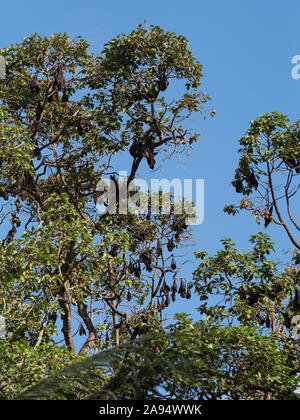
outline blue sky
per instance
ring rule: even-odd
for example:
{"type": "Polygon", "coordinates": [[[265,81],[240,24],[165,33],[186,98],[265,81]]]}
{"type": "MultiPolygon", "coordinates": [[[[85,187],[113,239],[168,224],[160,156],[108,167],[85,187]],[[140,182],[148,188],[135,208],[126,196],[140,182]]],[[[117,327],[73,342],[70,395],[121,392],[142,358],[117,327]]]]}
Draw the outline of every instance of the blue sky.
{"type": "MultiPolygon", "coordinates": [[[[222,213],[223,205],[238,201],[239,197],[230,184],[237,166],[238,138],[242,136],[249,126],[249,122],[261,114],[275,110],[288,115],[292,121],[299,118],[300,92],[300,80],[295,80],[291,77],[292,57],[300,53],[299,19],[300,13],[300,2],[296,0],[277,1],[239,0],[189,0],[183,1],[171,0],[145,2],[133,0],[121,1],[70,0],[45,2],[28,0],[24,1],[3,2],[1,6],[0,47],[22,41],[24,37],[36,32],[44,36],[66,31],[70,36],[82,35],[88,41],[95,52],[101,51],[104,43],[121,32],[128,33],[147,18],[148,23],[161,26],[165,30],[184,35],[189,41],[193,53],[204,67],[203,90],[212,96],[212,105],[217,111],[215,118],[204,121],[195,116],[190,125],[202,135],[187,163],[186,168],[177,164],[176,158],[168,162],[156,176],[190,178],[203,178],[205,182],[205,219],[202,225],[194,229],[195,250],[205,249],[211,254],[220,248],[219,240],[224,236],[231,237],[241,249],[247,250],[249,235],[265,228],[257,226],[253,218],[244,213],[234,218],[222,213]]],[[[267,230],[280,249],[289,248],[290,244],[282,230],[271,225],[267,230]]]]}

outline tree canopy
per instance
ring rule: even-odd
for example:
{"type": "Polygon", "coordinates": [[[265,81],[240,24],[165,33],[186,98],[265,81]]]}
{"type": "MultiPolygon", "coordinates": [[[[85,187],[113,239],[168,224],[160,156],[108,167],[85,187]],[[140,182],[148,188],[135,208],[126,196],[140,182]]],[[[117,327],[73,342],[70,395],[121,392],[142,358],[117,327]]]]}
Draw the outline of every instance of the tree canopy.
{"type": "Polygon", "coordinates": [[[108,42],[100,53],[92,53],[89,44],[81,37],[72,39],[65,33],[43,38],[36,34],[0,51],[6,62],[6,77],[0,83],[0,217],[2,238],[0,258],[0,312],[5,320],[5,337],[0,340],[0,394],[2,399],[107,399],[111,398],[152,399],[296,399],[297,377],[299,370],[299,344],[293,335],[295,314],[300,313],[298,225],[292,208],[299,186],[299,123],[290,124],[288,118],[276,112],[259,117],[239,141],[241,157],[232,185],[244,197],[238,205],[227,205],[224,210],[234,215],[241,209],[251,210],[257,222],[264,218],[266,228],[273,221],[286,232],[294,247],[287,265],[271,257],[275,246],[266,234],[260,233],[250,238],[250,250],[242,254],[230,239],[222,239],[223,249],[211,258],[206,251],[194,252],[199,265],[187,283],[179,275],[185,260],[180,256],[191,235],[189,223],[194,214],[185,200],[178,206],[173,197],[159,193],[144,194],[135,182],[139,168],[154,170],[167,159],[180,155],[188,156],[201,135],[189,127],[191,116],[198,112],[203,119],[216,113],[208,105],[210,97],[201,90],[202,66],[193,55],[184,36],[164,31],[156,26],[140,25],[128,35],[122,34],[108,42]],[[183,299],[191,299],[193,293],[199,301],[199,321],[194,321],[183,313],[166,323],[165,309],[183,299]],[[128,153],[129,171],[128,177],[121,176],[114,158],[122,152],[128,153]],[[139,205],[142,200],[144,204],[143,211],[129,211],[129,202],[139,205]],[[108,176],[114,196],[109,195],[104,182],[108,176]],[[172,83],[176,88],[177,98],[168,95],[172,83]],[[62,341],[55,341],[59,327],[62,332],[62,341]],[[170,202],[170,211],[164,212],[164,201],[170,202]],[[150,206],[154,199],[156,211],[150,206]]]}

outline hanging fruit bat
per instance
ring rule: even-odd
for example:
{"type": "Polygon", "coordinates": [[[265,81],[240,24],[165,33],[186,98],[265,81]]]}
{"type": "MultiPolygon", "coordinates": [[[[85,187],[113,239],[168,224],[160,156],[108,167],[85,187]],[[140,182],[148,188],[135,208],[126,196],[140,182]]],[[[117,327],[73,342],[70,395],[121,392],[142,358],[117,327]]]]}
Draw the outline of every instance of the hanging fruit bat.
{"type": "Polygon", "coordinates": [[[163,299],[160,305],[159,310],[160,312],[165,309],[166,305],[165,306],[165,302],[163,299]]]}
{"type": "Polygon", "coordinates": [[[237,193],[242,193],[243,191],[243,184],[240,178],[239,177],[234,181],[234,185],[237,193]]]}
{"type": "Polygon", "coordinates": [[[270,209],[267,210],[265,214],[265,221],[264,225],[266,229],[267,227],[273,220],[272,214],[273,210],[273,206],[271,206],[270,209]]]}
{"type": "Polygon", "coordinates": [[[57,319],[57,313],[53,311],[49,314],[48,320],[53,322],[55,323],[57,319]]]}
{"type": "Polygon", "coordinates": [[[175,277],[171,288],[171,289],[173,293],[176,293],[177,291],[177,283],[175,277]]]}
{"type": "Polygon", "coordinates": [[[287,158],[289,159],[284,159],[284,163],[291,169],[292,169],[296,168],[297,164],[297,163],[296,159],[292,158],[287,158]]]}
{"type": "Polygon", "coordinates": [[[92,127],[91,124],[82,118],[81,117],[77,119],[77,127],[79,135],[81,136],[85,133],[89,131],[92,127]]]}
{"type": "Polygon", "coordinates": [[[17,213],[18,212],[19,212],[22,207],[22,206],[20,202],[18,198],[15,203],[17,213]]]}
{"type": "Polygon", "coordinates": [[[297,313],[300,309],[300,290],[298,290],[296,289],[293,303],[294,305],[295,310],[297,313]]]}
{"type": "Polygon", "coordinates": [[[13,213],[11,221],[14,226],[15,223],[17,227],[20,227],[21,223],[19,218],[14,214],[13,213]]]}
{"type": "Polygon", "coordinates": [[[30,84],[30,89],[33,94],[38,94],[40,92],[41,88],[41,84],[38,79],[38,77],[39,76],[35,75],[32,80],[30,84]]]}
{"type": "Polygon", "coordinates": [[[158,257],[162,256],[162,248],[160,240],[158,240],[157,243],[156,252],[156,256],[158,257]]]}
{"type": "Polygon", "coordinates": [[[250,306],[254,306],[258,301],[260,297],[260,293],[256,291],[254,292],[248,297],[247,301],[250,306]]]}
{"type": "Polygon", "coordinates": [[[58,67],[57,71],[55,75],[54,81],[54,85],[57,89],[59,91],[63,90],[63,89],[65,85],[65,81],[63,72],[61,63],[58,67]]]}
{"type": "Polygon", "coordinates": [[[152,137],[149,137],[144,141],[141,139],[134,138],[133,142],[129,150],[129,151],[131,155],[134,159],[141,158],[146,158],[148,164],[151,169],[154,169],[155,164],[155,160],[154,157],[155,157],[157,153],[154,153],[152,142],[152,137]]]}
{"type": "Polygon", "coordinates": [[[146,145],[143,149],[143,151],[142,156],[146,158],[147,160],[148,165],[153,171],[156,162],[154,158],[156,155],[151,147],[147,146],[146,145]]]}
{"type": "Polygon", "coordinates": [[[134,269],[134,273],[136,277],[140,277],[141,275],[141,267],[140,263],[139,263],[135,265],[134,269]]]}
{"type": "Polygon", "coordinates": [[[266,328],[270,328],[271,324],[271,321],[269,315],[266,316],[266,321],[265,322],[266,328]]]}
{"type": "Polygon", "coordinates": [[[160,290],[161,296],[163,293],[166,297],[167,296],[170,290],[170,287],[166,284],[165,279],[163,283],[163,284],[160,290]]]}
{"type": "Polygon", "coordinates": [[[167,247],[168,251],[171,252],[172,252],[175,247],[174,240],[173,242],[173,238],[171,238],[168,240],[167,247]]]}
{"type": "Polygon", "coordinates": [[[183,284],[183,280],[181,280],[181,283],[178,291],[182,298],[186,298],[186,287],[184,283],[183,284]]]}
{"type": "Polygon", "coordinates": [[[259,324],[260,326],[261,324],[261,326],[265,324],[265,319],[263,318],[258,314],[259,315],[256,315],[257,320],[259,324]]]}
{"type": "Polygon", "coordinates": [[[151,86],[153,87],[148,88],[147,91],[145,99],[150,102],[154,102],[157,98],[159,91],[155,89],[155,87],[151,86]]]}
{"type": "Polygon", "coordinates": [[[249,187],[251,188],[255,188],[256,191],[258,187],[258,182],[253,171],[250,173],[249,180],[249,187]]]}
{"type": "Polygon", "coordinates": [[[132,298],[131,292],[129,290],[126,297],[126,298],[128,302],[130,302],[132,298]]]}
{"type": "Polygon", "coordinates": [[[9,230],[6,240],[8,245],[10,243],[15,236],[17,231],[16,227],[14,225],[10,231],[9,230]]]}
{"type": "Polygon", "coordinates": [[[145,266],[147,271],[151,272],[153,270],[152,261],[152,257],[150,252],[146,251],[142,253],[140,257],[142,262],[143,262],[145,266]]]}
{"type": "Polygon", "coordinates": [[[170,299],[168,295],[167,294],[165,301],[165,305],[167,308],[170,304],[170,299]]]}
{"type": "Polygon", "coordinates": [[[42,108],[40,101],[37,105],[35,119],[36,117],[36,121],[39,121],[41,117],[43,110],[43,106],[42,108]]]}
{"type": "Polygon", "coordinates": [[[176,263],[173,255],[172,257],[171,264],[171,268],[172,270],[176,270],[176,266],[177,268],[176,263]]]}
{"type": "Polygon", "coordinates": [[[67,91],[66,90],[65,88],[63,91],[62,100],[62,102],[65,103],[69,102],[69,95],[67,91]]]}
{"type": "Polygon", "coordinates": [[[135,82],[136,88],[134,92],[133,97],[133,98],[135,101],[139,101],[143,99],[144,99],[150,102],[154,102],[157,97],[158,93],[158,91],[154,88],[156,87],[147,87],[149,86],[144,87],[139,80],[135,82]]]}
{"type": "Polygon", "coordinates": [[[160,75],[158,82],[157,82],[159,90],[161,91],[165,91],[168,87],[169,86],[169,82],[166,76],[167,75],[162,75],[161,77],[160,75]]]}
{"type": "Polygon", "coordinates": [[[177,232],[176,232],[175,236],[175,240],[176,242],[180,242],[180,236],[181,232],[179,231],[177,232]]]}
{"type": "Polygon", "coordinates": [[[115,245],[113,245],[108,253],[113,257],[116,257],[118,254],[118,247],[115,245]]]}
{"type": "Polygon", "coordinates": [[[133,142],[129,150],[129,151],[131,155],[134,159],[141,157],[142,157],[143,149],[143,147],[142,140],[135,138],[134,138],[133,142]]]}
{"type": "Polygon", "coordinates": [[[53,101],[57,101],[58,99],[58,95],[56,91],[55,90],[51,90],[49,94],[48,95],[48,103],[52,103],[53,101]]]}
{"type": "Polygon", "coordinates": [[[39,160],[41,160],[42,157],[40,149],[38,146],[35,146],[34,153],[33,151],[33,156],[37,158],[39,160]]]}
{"type": "Polygon", "coordinates": [[[291,318],[287,315],[289,314],[283,313],[282,314],[282,315],[284,319],[284,324],[286,328],[290,329],[291,325],[291,318]]]}
{"type": "Polygon", "coordinates": [[[134,92],[136,100],[146,99],[147,97],[147,91],[145,87],[143,86],[139,80],[138,79],[135,83],[136,89],[134,92]],[[140,98],[142,99],[139,99],[140,98]]]}
{"type": "Polygon", "coordinates": [[[172,224],[172,230],[178,233],[183,233],[184,230],[188,228],[188,226],[185,219],[182,219],[178,217],[175,217],[172,224]]]}
{"type": "Polygon", "coordinates": [[[5,200],[7,201],[9,198],[7,191],[1,189],[0,192],[0,197],[1,197],[5,200]]]}
{"type": "Polygon", "coordinates": [[[172,301],[175,302],[176,300],[176,292],[172,292],[172,296],[170,297],[172,297],[172,301]]]}
{"type": "Polygon", "coordinates": [[[187,290],[186,299],[190,300],[188,299],[191,299],[191,290],[189,289],[187,290]]]}
{"type": "Polygon", "coordinates": [[[134,266],[132,261],[130,261],[128,267],[128,269],[129,273],[133,274],[134,272],[134,266]]]}

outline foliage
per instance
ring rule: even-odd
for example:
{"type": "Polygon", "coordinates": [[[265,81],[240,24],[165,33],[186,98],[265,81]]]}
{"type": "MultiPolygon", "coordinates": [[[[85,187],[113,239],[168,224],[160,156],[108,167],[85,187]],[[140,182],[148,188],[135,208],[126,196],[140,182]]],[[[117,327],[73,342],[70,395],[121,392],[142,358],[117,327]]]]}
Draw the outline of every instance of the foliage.
{"type": "MultiPolygon", "coordinates": [[[[37,34],[27,37],[20,43],[1,50],[7,64],[6,78],[0,85],[0,219],[2,225],[0,308],[0,312],[6,320],[6,338],[1,343],[2,353],[7,348],[15,349],[13,366],[22,366],[21,370],[10,366],[6,357],[1,378],[2,397],[7,399],[49,373],[73,360],[75,353],[82,355],[133,339],[160,325],[163,319],[163,310],[171,304],[169,276],[174,285],[181,266],[175,255],[190,237],[186,212],[176,215],[173,198],[169,214],[162,213],[163,196],[158,197],[156,214],[121,211],[120,199],[108,204],[98,186],[98,182],[109,176],[118,198],[125,183],[127,201],[138,188],[133,183],[139,169],[147,163],[151,170],[174,153],[189,153],[199,134],[191,131],[185,122],[195,111],[205,114],[205,107],[209,97],[199,90],[202,67],[192,54],[184,37],[164,31],[158,27],[140,25],[132,33],[112,39],[99,54],[91,53],[87,42],[80,37],[71,40],[65,33],[43,38],[37,34]],[[118,169],[112,166],[112,157],[122,151],[128,152],[130,166],[129,176],[125,179],[117,174],[118,169]],[[34,355],[38,357],[42,349],[49,349],[49,360],[41,363],[39,374],[30,368],[34,355]],[[58,327],[62,327],[63,341],[68,350],[57,346],[54,340],[58,327]],[[175,99],[168,99],[168,86],[176,82],[180,85],[175,99]],[[26,351],[25,360],[18,348],[20,342],[26,351]],[[12,369],[15,373],[15,389],[11,381],[12,369]],[[74,336],[79,337],[80,348],[75,345],[74,336]],[[97,211],[103,203],[105,212],[97,211]]],[[[173,288],[173,302],[178,297],[173,288]]]]}
{"type": "Polygon", "coordinates": [[[125,343],[119,346],[85,359],[44,380],[17,398],[22,399],[78,399],[79,394],[81,399],[155,399],[198,399],[211,400],[224,398],[237,399],[253,399],[262,398],[266,392],[272,392],[277,399],[297,399],[293,392],[296,386],[295,376],[287,364],[288,353],[279,349],[277,341],[258,335],[254,328],[246,327],[222,327],[201,322],[193,323],[185,314],[177,315],[177,322],[165,330],[161,330],[153,335],[147,335],[131,343],[125,343]],[[115,373],[106,382],[103,378],[101,372],[111,370],[115,373]],[[99,391],[95,391],[98,385],[99,391]]]}
{"type": "Polygon", "coordinates": [[[265,227],[272,223],[283,226],[295,248],[287,265],[271,257],[275,249],[268,235],[260,233],[250,237],[250,250],[241,253],[230,239],[222,240],[223,248],[212,258],[204,251],[196,252],[199,264],[189,285],[179,278],[182,263],[177,254],[190,238],[188,219],[194,215],[185,202],[176,203],[170,194],[144,194],[134,182],[139,170],[154,169],[174,154],[189,154],[200,135],[188,128],[188,120],[196,111],[206,118],[209,97],[200,90],[202,67],[192,54],[185,38],[155,26],[140,25],[128,35],[122,34],[108,42],[100,54],[91,53],[87,42],[81,38],[71,39],[65,34],[55,34],[46,39],[34,34],[19,44],[0,50],[7,60],[7,77],[0,87],[0,219],[3,234],[0,257],[0,312],[6,320],[6,337],[0,341],[0,390],[2,399],[297,399],[295,392],[299,370],[299,343],[291,336],[291,319],[300,311],[298,226],[291,209],[299,188],[299,123],[289,124],[288,118],[276,112],[258,117],[239,141],[241,157],[232,186],[243,196],[239,206],[229,205],[224,209],[234,215],[241,209],[251,210],[257,221],[265,219],[265,227]],[[200,321],[194,322],[185,314],[179,314],[167,326],[163,310],[179,298],[190,299],[194,290],[200,301],[200,321]],[[117,175],[113,157],[121,152],[128,153],[129,176],[117,175]],[[169,93],[171,84],[176,87],[177,98],[171,100],[169,93]],[[54,339],[62,326],[62,345],[54,339]],[[133,211],[123,211],[129,202],[135,204],[133,211]],[[166,201],[171,202],[169,212],[163,212],[166,201]],[[80,339],[80,346],[75,345],[74,336],[80,339]],[[110,186],[102,184],[110,176],[110,186]],[[156,212],[150,207],[154,200],[156,212]]]}
{"type": "Polygon", "coordinates": [[[300,129],[299,120],[292,124],[287,117],[275,111],[273,113],[260,116],[255,120],[251,121],[250,126],[245,136],[239,139],[241,156],[239,161],[239,165],[232,183],[238,193],[244,196],[238,206],[228,205],[224,209],[227,213],[235,215],[240,209],[251,211],[259,225],[263,220],[266,229],[270,223],[282,226],[295,248],[299,250],[300,246],[296,238],[297,233],[300,229],[292,201],[296,201],[299,189],[300,159],[300,129]]]}

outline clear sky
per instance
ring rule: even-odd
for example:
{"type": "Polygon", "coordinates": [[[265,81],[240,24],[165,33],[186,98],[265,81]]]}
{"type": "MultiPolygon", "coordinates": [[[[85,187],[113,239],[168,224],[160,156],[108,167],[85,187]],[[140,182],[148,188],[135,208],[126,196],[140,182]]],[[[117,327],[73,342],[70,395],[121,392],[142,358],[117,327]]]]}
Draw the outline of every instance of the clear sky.
{"type": "MultiPolygon", "coordinates": [[[[205,182],[205,219],[202,225],[194,229],[195,250],[207,249],[210,254],[220,248],[219,240],[224,236],[231,237],[241,249],[247,250],[249,235],[265,228],[257,226],[253,218],[244,213],[235,218],[221,213],[225,204],[236,202],[240,199],[230,184],[237,166],[238,138],[242,136],[249,126],[249,122],[261,114],[276,110],[291,117],[292,121],[299,118],[300,94],[300,80],[291,78],[292,56],[300,54],[299,18],[300,14],[300,0],[225,0],[171,0],[153,0],[146,2],[134,0],[121,1],[69,0],[45,2],[34,0],[2,2],[0,8],[0,47],[22,41],[24,37],[36,32],[43,36],[48,36],[54,33],[66,32],[71,36],[81,35],[88,41],[95,52],[101,51],[104,43],[121,32],[128,33],[145,20],[150,24],[159,25],[165,30],[184,35],[189,41],[193,53],[204,67],[203,90],[212,96],[212,105],[216,110],[216,116],[211,120],[204,121],[197,117],[191,121],[191,126],[203,136],[187,162],[186,168],[177,164],[175,156],[156,176],[191,178],[203,178],[205,182]]],[[[267,230],[281,249],[291,246],[282,230],[271,225],[267,230]]]]}

